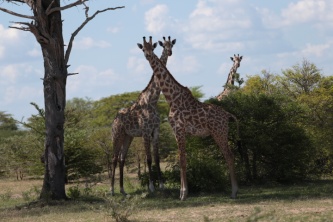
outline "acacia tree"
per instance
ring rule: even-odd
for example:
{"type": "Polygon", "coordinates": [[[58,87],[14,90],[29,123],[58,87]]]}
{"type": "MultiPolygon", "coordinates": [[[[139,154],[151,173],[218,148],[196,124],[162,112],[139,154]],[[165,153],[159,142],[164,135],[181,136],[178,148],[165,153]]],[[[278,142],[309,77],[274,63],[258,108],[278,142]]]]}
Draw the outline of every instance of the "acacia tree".
{"type": "Polygon", "coordinates": [[[74,39],[81,29],[98,14],[106,11],[124,8],[124,6],[99,10],[89,16],[89,7],[85,4],[90,0],[78,0],[63,6],[60,0],[1,0],[4,2],[11,3],[19,6],[26,4],[31,8],[32,15],[28,15],[22,14],[0,7],[0,10],[11,15],[29,20],[28,22],[15,22],[16,26],[9,26],[12,28],[31,32],[35,37],[41,47],[44,63],[44,76],[43,80],[44,90],[45,120],[46,133],[44,158],[45,170],[43,186],[40,196],[41,199],[51,198],[52,199],[66,199],[65,186],[65,172],[64,149],[64,113],[66,102],[66,85],[67,77],[71,75],[68,71],[68,63],[74,39]],[[72,33],[66,51],[65,48],[63,37],[61,11],[80,6],[84,8],[86,18],[78,28],[72,33]]]}

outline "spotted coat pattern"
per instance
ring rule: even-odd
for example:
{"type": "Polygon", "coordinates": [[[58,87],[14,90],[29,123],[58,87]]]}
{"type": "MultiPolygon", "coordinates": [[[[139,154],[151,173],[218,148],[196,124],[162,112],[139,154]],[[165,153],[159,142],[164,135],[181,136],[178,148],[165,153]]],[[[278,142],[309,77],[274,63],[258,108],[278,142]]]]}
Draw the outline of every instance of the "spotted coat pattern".
{"type": "Polygon", "coordinates": [[[155,81],[159,83],[161,89],[170,107],[169,117],[169,121],[172,127],[178,146],[181,171],[181,180],[180,199],[185,200],[187,196],[188,192],[186,174],[186,165],[185,136],[188,134],[199,136],[206,136],[211,135],[218,145],[226,160],[230,173],[232,188],[232,197],[235,198],[238,190],[237,180],[236,179],[234,169],[234,156],[228,145],[228,123],[230,118],[233,118],[237,121],[236,117],[215,105],[202,103],[193,97],[190,90],[186,87],[182,86],[171,74],[154,53],[153,50],[152,37],[147,43],[145,37],[144,38],[143,45],[139,44],[138,45],[143,51],[146,58],[149,62],[154,73],[155,81]]]}
{"type": "MultiPolygon", "coordinates": [[[[156,165],[158,173],[160,189],[164,187],[160,170],[160,166],[158,140],[159,135],[160,119],[157,108],[157,104],[161,91],[158,84],[156,83],[153,74],[145,89],[140,94],[135,103],[130,107],[122,109],[119,111],[112,124],[112,132],[113,150],[111,176],[111,193],[114,194],[115,169],[119,159],[120,181],[120,192],[126,195],[123,185],[123,169],[128,149],[134,137],[143,137],[147,163],[149,174],[149,188],[153,193],[154,189],[151,166],[152,164],[152,159],[150,146],[152,142],[155,165],[156,165]]],[[[163,36],[164,42],[158,42],[163,48],[162,54],[160,60],[165,66],[167,63],[168,57],[172,55],[172,47],[176,42],[175,38],[172,42],[170,37],[167,39],[163,36]]],[[[154,48],[157,47],[155,43],[154,48]]]]}

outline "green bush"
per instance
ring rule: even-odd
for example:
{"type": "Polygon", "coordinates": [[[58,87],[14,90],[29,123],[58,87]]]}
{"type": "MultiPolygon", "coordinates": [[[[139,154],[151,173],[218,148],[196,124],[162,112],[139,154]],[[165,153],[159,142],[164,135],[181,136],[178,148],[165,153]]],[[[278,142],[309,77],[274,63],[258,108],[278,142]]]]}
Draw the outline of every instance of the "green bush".
{"type": "MultiPolygon", "coordinates": [[[[186,144],[187,160],[187,174],[188,188],[191,193],[202,192],[218,192],[226,190],[226,186],[230,184],[228,177],[228,172],[225,165],[223,157],[220,153],[220,151],[212,138],[189,137],[186,144]]],[[[164,177],[167,185],[173,188],[180,185],[180,170],[178,162],[170,165],[164,173],[164,177]]]]}

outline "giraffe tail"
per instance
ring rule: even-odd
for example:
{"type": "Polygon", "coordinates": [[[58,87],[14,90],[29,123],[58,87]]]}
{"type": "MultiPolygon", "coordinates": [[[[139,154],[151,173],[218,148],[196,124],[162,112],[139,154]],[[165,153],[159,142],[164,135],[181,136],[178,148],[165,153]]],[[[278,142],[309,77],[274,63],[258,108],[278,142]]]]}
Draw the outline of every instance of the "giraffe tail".
{"type": "Polygon", "coordinates": [[[237,136],[237,141],[240,141],[240,137],[239,134],[240,136],[239,129],[239,121],[236,116],[230,113],[229,114],[229,120],[231,118],[232,119],[236,122],[237,136]]]}
{"type": "Polygon", "coordinates": [[[236,132],[237,130],[236,137],[236,141],[238,150],[240,154],[242,161],[244,157],[243,148],[242,150],[242,145],[240,136],[239,125],[239,121],[236,116],[230,113],[229,114],[229,118],[232,118],[236,123],[236,132]]]}

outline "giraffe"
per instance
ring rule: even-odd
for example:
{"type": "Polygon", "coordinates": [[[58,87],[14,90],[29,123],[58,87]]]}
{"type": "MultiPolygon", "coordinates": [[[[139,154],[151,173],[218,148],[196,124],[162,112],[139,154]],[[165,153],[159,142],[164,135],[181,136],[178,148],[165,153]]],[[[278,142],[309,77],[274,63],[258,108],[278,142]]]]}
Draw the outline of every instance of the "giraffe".
{"type": "Polygon", "coordinates": [[[185,135],[188,134],[196,136],[206,136],[211,135],[219,147],[226,161],[230,174],[232,189],[231,197],[236,198],[238,186],[235,174],[234,163],[234,156],[228,145],[228,124],[230,117],[237,121],[235,116],[225,111],[216,105],[203,103],[194,98],[190,90],[179,83],[177,81],[153,52],[154,46],[152,42],[152,38],[151,35],[148,43],[143,36],[143,45],[138,42],[138,47],[144,52],[144,56],[148,61],[154,73],[155,80],[159,85],[170,107],[169,116],[168,116],[170,124],[172,128],[178,145],[179,157],[181,171],[180,175],[181,179],[180,197],[181,201],[187,199],[188,189],[186,175],[186,155],[185,146],[186,140],[185,135]]]}
{"type": "Polygon", "coordinates": [[[234,84],[235,75],[237,71],[237,70],[240,66],[240,63],[243,57],[244,56],[239,56],[239,54],[236,56],[234,53],[234,57],[230,57],[231,61],[233,61],[233,65],[229,72],[226,84],[225,84],[223,92],[222,92],[215,98],[220,101],[224,98],[229,94],[231,90],[228,86],[233,86],[234,84]]]}
{"type": "MultiPolygon", "coordinates": [[[[149,189],[152,193],[154,190],[152,175],[152,167],[151,169],[152,160],[150,147],[152,142],[154,159],[158,173],[159,185],[162,190],[164,187],[161,174],[158,148],[158,142],[160,122],[159,114],[157,110],[157,104],[161,90],[154,80],[153,75],[152,75],[151,79],[145,89],[140,94],[137,100],[131,107],[122,109],[118,112],[112,124],[113,157],[112,158],[111,183],[111,194],[114,195],[114,191],[115,169],[119,158],[120,184],[120,192],[125,195],[126,195],[123,185],[123,170],[128,149],[134,137],[143,137],[147,163],[149,174],[149,189]]],[[[160,59],[165,66],[167,63],[168,57],[172,55],[172,48],[177,39],[171,40],[170,35],[167,39],[163,36],[164,42],[159,41],[159,43],[163,48],[162,54],[160,59]]],[[[154,44],[154,49],[158,44],[154,44]]]]}

